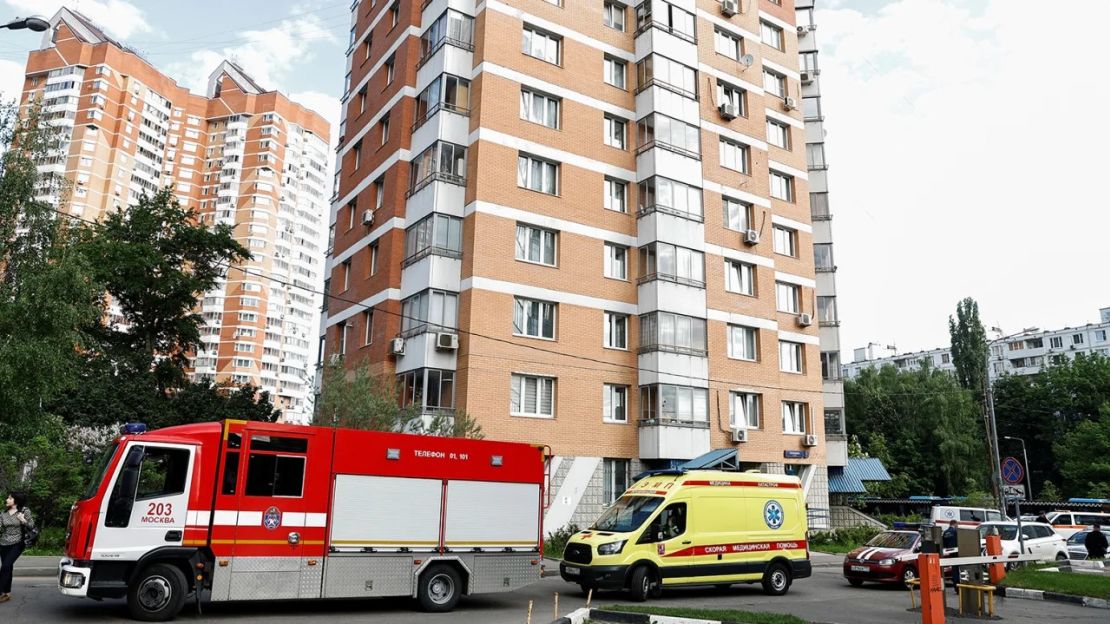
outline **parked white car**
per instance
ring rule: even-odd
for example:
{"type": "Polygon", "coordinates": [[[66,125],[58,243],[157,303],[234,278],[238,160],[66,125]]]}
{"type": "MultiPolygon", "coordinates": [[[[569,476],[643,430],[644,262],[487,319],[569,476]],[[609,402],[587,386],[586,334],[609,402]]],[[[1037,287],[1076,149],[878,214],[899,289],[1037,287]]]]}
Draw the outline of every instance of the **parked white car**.
{"type": "Polygon", "coordinates": [[[1007,557],[1017,557],[1020,553],[1038,555],[1043,561],[1058,560],[1065,560],[1069,558],[1066,538],[1054,531],[1051,525],[1043,523],[1022,523],[1021,528],[1024,544],[1024,551],[1021,550],[1021,545],[1018,538],[1018,524],[1014,522],[984,522],[978,526],[982,542],[985,549],[985,537],[996,529],[1001,539],[1002,554],[1007,557]]]}

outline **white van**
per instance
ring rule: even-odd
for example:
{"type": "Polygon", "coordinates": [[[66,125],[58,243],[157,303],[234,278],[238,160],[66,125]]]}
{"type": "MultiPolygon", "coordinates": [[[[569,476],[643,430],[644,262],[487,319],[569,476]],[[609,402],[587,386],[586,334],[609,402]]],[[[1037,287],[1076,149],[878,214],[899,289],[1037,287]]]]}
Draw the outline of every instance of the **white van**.
{"type": "Polygon", "coordinates": [[[1047,519],[1057,533],[1067,538],[1079,531],[1089,528],[1096,523],[1105,526],[1110,525],[1110,513],[1089,512],[1057,511],[1046,514],[1047,519]]]}
{"type": "Polygon", "coordinates": [[[932,507],[931,520],[933,524],[947,526],[951,520],[957,521],[960,526],[975,527],[981,523],[989,521],[993,522],[1007,520],[998,510],[982,508],[939,506],[932,507]]]}

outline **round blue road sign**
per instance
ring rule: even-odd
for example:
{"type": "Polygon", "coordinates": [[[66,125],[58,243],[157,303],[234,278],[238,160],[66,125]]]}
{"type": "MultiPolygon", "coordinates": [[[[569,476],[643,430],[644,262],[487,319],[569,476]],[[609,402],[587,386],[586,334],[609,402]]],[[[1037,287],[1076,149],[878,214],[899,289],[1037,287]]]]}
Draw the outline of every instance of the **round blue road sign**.
{"type": "Polygon", "coordinates": [[[1006,483],[1013,485],[1022,483],[1024,476],[1024,470],[1020,462],[1015,457],[1006,457],[1001,464],[1001,474],[1006,483]]]}

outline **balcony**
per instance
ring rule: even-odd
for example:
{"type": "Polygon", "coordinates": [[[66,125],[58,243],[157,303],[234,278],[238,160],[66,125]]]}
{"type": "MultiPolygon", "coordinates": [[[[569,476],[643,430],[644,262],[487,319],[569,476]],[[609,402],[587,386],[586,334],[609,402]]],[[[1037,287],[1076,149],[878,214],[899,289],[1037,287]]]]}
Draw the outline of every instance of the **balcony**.
{"type": "Polygon", "coordinates": [[[661,419],[643,419],[638,421],[639,453],[641,459],[673,459],[688,460],[710,451],[710,430],[708,422],[661,419]]]}

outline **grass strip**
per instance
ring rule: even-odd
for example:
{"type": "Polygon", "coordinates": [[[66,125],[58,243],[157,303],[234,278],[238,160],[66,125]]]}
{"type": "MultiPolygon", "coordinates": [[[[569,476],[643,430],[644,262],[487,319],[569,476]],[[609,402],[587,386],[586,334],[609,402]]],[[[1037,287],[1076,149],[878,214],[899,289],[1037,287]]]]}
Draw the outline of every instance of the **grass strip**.
{"type": "Polygon", "coordinates": [[[758,612],[734,610],[709,609],[624,605],[610,605],[600,608],[604,610],[651,614],[657,615],[749,624],[809,624],[807,621],[794,616],[765,612],[758,612]]]}
{"type": "Polygon", "coordinates": [[[1018,568],[1007,573],[1002,585],[1006,587],[1040,590],[1076,596],[1081,596],[1110,599],[1110,575],[1100,575],[1072,572],[1048,572],[1032,568],[1018,568]]]}

